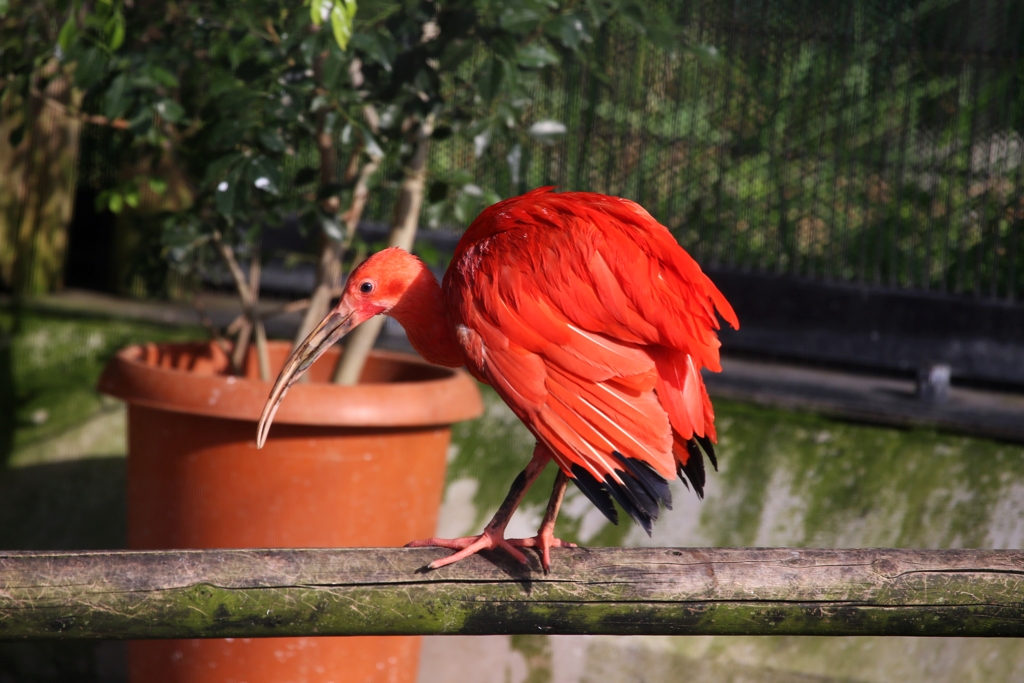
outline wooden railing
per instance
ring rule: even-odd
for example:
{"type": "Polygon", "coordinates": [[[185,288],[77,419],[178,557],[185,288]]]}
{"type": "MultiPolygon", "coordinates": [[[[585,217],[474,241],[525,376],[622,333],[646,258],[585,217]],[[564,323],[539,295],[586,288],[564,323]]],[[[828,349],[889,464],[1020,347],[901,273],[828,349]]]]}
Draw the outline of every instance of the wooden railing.
{"type": "Polygon", "coordinates": [[[81,638],[104,639],[400,634],[758,634],[827,635],[1024,636],[1024,551],[858,549],[580,548],[555,551],[551,574],[517,564],[503,554],[475,557],[435,572],[422,569],[429,561],[448,552],[434,549],[351,549],[28,552],[0,551],[0,640],[81,638]]]}

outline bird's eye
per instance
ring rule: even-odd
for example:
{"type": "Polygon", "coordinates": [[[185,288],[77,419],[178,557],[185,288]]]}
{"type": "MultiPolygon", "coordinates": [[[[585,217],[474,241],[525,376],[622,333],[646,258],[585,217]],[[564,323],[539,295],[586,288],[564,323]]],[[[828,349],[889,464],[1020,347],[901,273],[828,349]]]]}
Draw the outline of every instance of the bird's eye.
{"type": "Polygon", "coordinates": [[[374,287],[372,282],[368,281],[365,281],[361,283],[359,288],[361,293],[367,294],[371,293],[374,287]]]}

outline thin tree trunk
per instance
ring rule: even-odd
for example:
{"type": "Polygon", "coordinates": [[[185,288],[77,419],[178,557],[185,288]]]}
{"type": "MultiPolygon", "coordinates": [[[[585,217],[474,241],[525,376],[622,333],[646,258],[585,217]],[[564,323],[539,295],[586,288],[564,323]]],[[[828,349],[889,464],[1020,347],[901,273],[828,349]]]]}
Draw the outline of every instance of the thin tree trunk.
{"type": "Polygon", "coordinates": [[[66,75],[56,73],[59,68],[55,60],[43,67],[45,73],[53,76],[44,90],[33,94],[30,116],[23,139],[17,147],[9,146],[9,133],[23,121],[16,113],[20,104],[10,95],[0,106],[3,113],[0,129],[3,139],[0,143],[0,248],[0,276],[16,293],[29,296],[59,289],[62,285],[68,226],[72,217],[78,148],[82,120],[67,113],[68,108],[77,109],[83,96],[66,75]]]}
{"type": "Polygon", "coordinates": [[[237,374],[243,374],[245,361],[251,336],[255,333],[257,350],[257,356],[260,379],[264,381],[270,381],[269,357],[265,329],[256,309],[259,288],[260,268],[258,257],[253,257],[248,280],[239,265],[232,247],[224,242],[219,232],[213,232],[212,241],[228,268],[239,296],[244,317],[232,357],[233,371],[237,374]]]}
{"type": "MultiPolygon", "coordinates": [[[[411,252],[414,243],[425,190],[430,137],[433,131],[433,117],[429,118],[415,127],[414,138],[415,150],[405,169],[405,177],[402,183],[389,236],[389,246],[397,246],[411,252]]],[[[385,322],[384,316],[377,316],[364,323],[350,334],[334,376],[334,382],[343,385],[353,385],[358,383],[367,358],[374,345],[385,322]]]]}

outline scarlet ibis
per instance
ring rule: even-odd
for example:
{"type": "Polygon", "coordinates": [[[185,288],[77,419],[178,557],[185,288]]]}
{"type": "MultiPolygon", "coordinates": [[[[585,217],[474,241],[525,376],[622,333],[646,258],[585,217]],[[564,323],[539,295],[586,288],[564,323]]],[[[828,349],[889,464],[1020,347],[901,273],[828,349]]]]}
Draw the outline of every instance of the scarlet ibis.
{"type": "Polygon", "coordinates": [[[537,439],[533,456],[480,536],[414,541],[408,545],[445,547],[458,551],[430,564],[432,570],[486,549],[503,548],[524,563],[528,561],[520,548],[537,547],[545,572],[550,568],[550,548],[572,545],[554,537],[554,523],[569,479],[612,521],[619,521],[613,500],[649,533],[662,505],[671,508],[670,482],[678,475],[703,498],[705,453],[716,469],[714,413],[699,370],[720,371],[717,311],[734,329],[739,325],[731,305],[663,225],[633,201],[592,193],[557,193],[541,188],[484,209],[462,237],[440,286],[424,262],[400,248],[387,248],[364,261],[348,278],[340,302],[293,352],[273,387],[259,424],[257,442],[262,447],[277,409],[290,385],[329,347],[357,325],[378,314],[390,315],[403,325],[414,348],[429,362],[448,367],[465,366],[479,381],[490,384],[537,439]],[[505,539],[505,528],[526,492],[551,459],[560,469],[541,527],[534,538],[505,539]]]}

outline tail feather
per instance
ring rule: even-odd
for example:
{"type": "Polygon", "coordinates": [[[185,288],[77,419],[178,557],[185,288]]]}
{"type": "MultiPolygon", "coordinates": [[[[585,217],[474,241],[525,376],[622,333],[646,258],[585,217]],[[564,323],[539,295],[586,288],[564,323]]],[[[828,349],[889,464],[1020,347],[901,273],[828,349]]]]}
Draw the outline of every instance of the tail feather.
{"type": "Polygon", "coordinates": [[[677,467],[680,478],[685,478],[689,480],[697,496],[702,499],[704,496],[704,486],[706,479],[706,475],[704,466],[703,455],[696,440],[690,439],[685,442],[685,447],[687,454],[685,461],[681,458],[677,458],[677,467]]]}
{"type": "Polygon", "coordinates": [[[668,481],[644,461],[627,457],[613,450],[612,455],[622,467],[600,481],[591,473],[579,465],[573,465],[570,474],[575,484],[613,524],[618,524],[618,515],[613,500],[650,535],[663,505],[671,510],[672,498],[668,481]]]}

